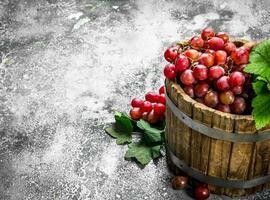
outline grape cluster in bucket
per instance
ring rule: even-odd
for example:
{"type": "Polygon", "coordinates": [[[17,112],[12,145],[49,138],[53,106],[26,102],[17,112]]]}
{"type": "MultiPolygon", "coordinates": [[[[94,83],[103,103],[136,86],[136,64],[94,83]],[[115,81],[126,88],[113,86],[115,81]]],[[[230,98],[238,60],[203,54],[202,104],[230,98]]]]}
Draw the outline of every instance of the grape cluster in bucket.
{"type": "Polygon", "coordinates": [[[254,95],[254,92],[252,88],[252,79],[251,75],[244,72],[243,70],[249,61],[249,54],[252,48],[256,44],[253,42],[247,42],[241,46],[236,46],[236,44],[230,40],[229,35],[225,32],[221,32],[215,33],[213,29],[209,28],[204,28],[199,36],[194,36],[188,41],[186,45],[180,44],[173,45],[166,50],[164,54],[165,59],[169,62],[164,69],[164,75],[169,79],[173,80],[175,79],[181,86],[187,95],[199,102],[217,110],[228,113],[241,114],[251,114],[251,101],[254,95]]]}

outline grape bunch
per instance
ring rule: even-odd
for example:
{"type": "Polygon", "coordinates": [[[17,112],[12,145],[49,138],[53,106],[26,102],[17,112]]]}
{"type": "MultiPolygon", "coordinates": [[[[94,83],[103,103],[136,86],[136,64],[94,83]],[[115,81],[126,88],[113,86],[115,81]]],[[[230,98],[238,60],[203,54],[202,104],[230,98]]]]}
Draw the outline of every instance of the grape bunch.
{"type": "Polygon", "coordinates": [[[176,79],[187,95],[199,102],[223,112],[238,114],[251,114],[251,101],[254,95],[254,92],[252,88],[252,76],[243,71],[246,65],[249,61],[249,54],[253,46],[256,46],[255,42],[248,42],[238,48],[232,41],[230,41],[228,33],[224,32],[215,33],[212,28],[204,28],[199,36],[195,36],[190,39],[187,45],[175,45],[168,48],[164,54],[165,59],[169,62],[164,69],[164,75],[169,79],[176,79]]]}
{"type": "Polygon", "coordinates": [[[143,119],[148,122],[152,124],[154,124],[165,119],[165,114],[166,106],[165,108],[166,100],[164,92],[165,94],[165,88],[166,87],[162,86],[159,89],[159,93],[148,92],[145,96],[145,100],[134,98],[131,102],[132,109],[130,111],[130,117],[134,120],[138,120],[143,119]]]}

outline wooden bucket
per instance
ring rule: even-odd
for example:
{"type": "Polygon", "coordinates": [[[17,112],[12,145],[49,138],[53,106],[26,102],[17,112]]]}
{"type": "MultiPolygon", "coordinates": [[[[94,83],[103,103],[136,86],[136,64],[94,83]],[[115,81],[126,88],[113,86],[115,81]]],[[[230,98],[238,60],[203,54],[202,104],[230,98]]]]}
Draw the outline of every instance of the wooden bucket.
{"type": "Polygon", "coordinates": [[[168,164],[171,170],[177,174],[179,171],[184,172],[192,178],[207,184],[211,192],[218,194],[222,194],[233,197],[247,195],[270,187],[270,134],[269,130],[261,131],[256,131],[254,120],[251,115],[239,115],[224,113],[206,106],[194,100],[187,95],[176,81],[166,80],[165,84],[166,88],[166,99],[167,103],[166,112],[166,141],[168,164]]]}

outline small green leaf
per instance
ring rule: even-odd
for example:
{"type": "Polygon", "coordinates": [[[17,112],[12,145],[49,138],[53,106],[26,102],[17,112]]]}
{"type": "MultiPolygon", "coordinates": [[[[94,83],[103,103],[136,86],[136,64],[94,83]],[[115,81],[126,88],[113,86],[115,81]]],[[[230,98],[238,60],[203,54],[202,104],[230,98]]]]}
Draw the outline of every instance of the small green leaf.
{"type": "Polygon", "coordinates": [[[257,81],[253,83],[252,84],[254,90],[256,94],[266,93],[264,92],[267,91],[267,85],[266,87],[267,83],[266,82],[258,80],[259,81],[257,81]]]}
{"type": "Polygon", "coordinates": [[[269,110],[270,106],[270,93],[266,94],[260,94],[255,97],[252,102],[253,112],[252,110],[252,115],[254,116],[256,128],[259,129],[263,128],[270,123],[270,114],[269,110]]]}
{"type": "Polygon", "coordinates": [[[244,71],[250,73],[264,77],[270,82],[270,41],[267,40],[260,43],[255,47],[252,50],[250,54],[249,60],[250,64],[249,64],[245,67],[244,71]]]}
{"type": "Polygon", "coordinates": [[[152,126],[147,122],[141,119],[141,120],[137,122],[137,126],[141,129],[144,130],[144,137],[147,141],[148,142],[150,143],[161,142],[162,140],[161,134],[165,131],[164,130],[160,130],[154,127],[150,127],[152,126]]]}
{"type": "Polygon", "coordinates": [[[116,143],[120,145],[121,144],[131,143],[132,141],[132,139],[131,132],[123,132],[119,130],[117,130],[114,126],[112,127],[106,128],[105,131],[114,138],[116,138],[116,143]]]}
{"type": "Polygon", "coordinates": [[[116,121],[115,125],[118,131],[119,130],[120,130],[124,132],[132,132],[133,130],[132,122],[131,121],[127,115],[123,113],[116,111],[115,114],[115,121],[116,121]]]}
{"type": "Polygon", "coordinates": [[[157,145],[157,146],[152,147],[151,151],[152,149],[152,158],[155,159],[161,156],[161,151],[160,153],[161,147],[161,145],[157,145]]]}
{"type": "Polygon", "coordinates": [[[151,160],[156,158],[160,156],[160,146],[156,146],[152,147],[142,142],[135,142],[130,144],[129,143],[128,148],[129,148],[125,155],[125,159],[129,159],[133,158],[137,160],[140,164],[145,165],[147,165],[151,160]]]}

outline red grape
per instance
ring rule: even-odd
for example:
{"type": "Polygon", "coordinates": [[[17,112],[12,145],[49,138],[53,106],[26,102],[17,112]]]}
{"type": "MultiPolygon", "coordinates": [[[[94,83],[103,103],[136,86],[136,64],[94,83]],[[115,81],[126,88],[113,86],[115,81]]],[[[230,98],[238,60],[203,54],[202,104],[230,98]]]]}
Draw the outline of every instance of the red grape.
{"type": "Polygon", "coordinates": [[[212,54],[208,53],[203,53],[199,58],[199,60],[198,60],[200,64],[207,66],[205,67],[209,67],[213,66],[214,62],[214,56],[212,54]]]}
{"type": "Polygon", "coordinates": [[[130,111],[130,115],[133,120],[138,120],[142,117],[142,113],[140,109],[141,108],[134,107],[136,108],[132,108],[130,111]]]}
{"type": "Polygon", "coordinates": [[[191,97],[192,98],[194,98],[194,90],[192,86],[184,86],[183,89],[187,95],[191,97]]]}
{"type": "Polygon", "coordinates": [[[235,97],[234,96],[233,92],[229,90],[225,91],[224,91],[219,94],[219,98],[221,102],[222,103],[226,105],[229,105],[233,103],[235,97]]]}
{"type": "Polygon", "coordinates": [[[147,121],[148,113],[149,112],[144,112],[143,111],[142,116],[141,118],[146,121],[147,121]]]}
{"type": "Polygon", "coordinates": [[[180,78],[181,82],[185,85],[192,85],[195,81],[195,79],[193,75],[193,71],[189,69],[185,70],[181,75],[180,78]]]}
{"type": "Polygon", "coordinates": [[[208,91],[209,89],[209,85],[205,82],[199,82],[194,88],[194,92],[197,97],[204,97],[208,91]]]}
{"type": "Polygon", "coordinates": [[[227,54],[226,52],[222,50],[219,50],[215,52],[215,64],[218,65],[224,65],[226,63],[227,59],[227,54]]]}
{"type": "Polygon", "coordinates": [[[218,97],[218,96],[217,92],[213,91],[209,91],[205,96],[204,99],[204,103],[208,106],[212,108],[216,107],[219,102],[218,97]]]}
{"type": "Polygon", "coordinates": [[[249,60],[249,53],[246,49],[242,48],[237,48],[235,51],[231,52],[231,57],[236,65],[247,64],[249,60]]]}
{"type": "Polygon", "coordinates": [[[147,117],[147,121],[152,124],[154,124],[158,122],[159,118],[154,112],[154,110],[153,110],[149,112],[147,117]]]}
{"type": "Polygon", "coordinates": [[[164,114],[166,109],[165,105],[161,103],[156,103],[158,104],[153,105],[154,114],[156,115],[160,115],[164,114]]]}
{"type": "Polygon", "coordinates": [[[165,106],[166,102],[165,94],[161,94],[159,95],[158,96],[158,101],[156,102],[164,104],[165,106]]]}
{"type": "Polygon", "coordinates": [[[167,64],[164,69],[164,74],[166,78],[170,79],[174,79],[176,76],[176,69],[174,64],[167,64]]]}
{"type": "Polygon", "coordinates": [[[233,113],[237,114],[241,114],[245,111],[246,107],[246,103],[244,98],[240,97],[236,97],[234,101],[230,106],[233,113]]]}
{"type": "Polygon", "coordinates": [[[165,59],[169,62],[174,62],[174,61],[178,55],[178,51],[180,47],[176,45],[174,46],[172,46],[167,49],[164,53],[164,55],[165,59]]]}
{"type": "Polygon", "coordinates": [[[160,87],[159,90],[159,94],[164,94],[165,92],[165,86],[164,85],[160,87]]]}
{"type": "Polygon", "coordinates": [[[217,50],[222,50],[224,47],[224,42],[221,38],[215,37],[211,38],[209,41],[208,39],[209,48],[216,51],[217,50]]]}
{"type": "Polygon", "coordinates": [[[176,58],[175,63],[176,71],[177,71],[181,72],[189,68],[190,63],[188,58],[187,57],[183,55],[180,55],[176,58]]]}
{"type": "Polygon", "coordinates": [[[223,104],[219,103],[216,108],[217,110],[227,113],[231,113],[230,106],[228,105],[223,104]]]}
{"type": "Polygon", "coordinates": [[[190,41],[190,45],[193,49],[197,49],[198,50],[204,46],[204,40],[199,36],[196,36],[192,37],[190,41]]]}
{"type": "Polygon", "coordinates": [[[200,54],[197,50],[193,49],[189,49],[185,51],[184,54],[186,56],[193,61],[197,61],[200,55],[200,54]]]}
{"type": "Polygon", "coordinates": [[[148,101],[144,101],[144,103],[142,107],[141,106],[141,110],[142,114],[144,112],[150,112],[152,109],[152,103],[148,101]]]}
{"type": "Polygon", "coordinates": [[[150,102],[153,103],[158,101],[158,94],[152,92],[148,92],[145,96],[145,100],[150,102]]]}
{"type": "Polygon", "coordinates": [[[204,80],[208,78],[208,71],[207,67],[206,67],[203,65],[197,64],[199,65],[196,65],[193,69],[193,77],[194,75],[195,79],[200,80],[204,80]]]}
{"type": "Polygon", "coordinates": [[[228,80],[230,78],[227,76],[223,76],[217,80],[216,85],[217,89],[221,91],[228,90],[230,87],[228,80]]]}
{"type": "Polygon", "coordinates": [[[215,33],[213,29],[211,28],[206,28],[202,30],[201,35],[201,36],[203,40],[207,40],[215,36],[215,33]]]}
{"type": "Polygon", "coordinates": [[[235,86],[240,86],[244,84],[245,80],[245,76],[243,75],[244,74],[238,71],[236,71],[232,72],[229,76],[229,79],[228,79],[230,86],[234,87],[235,86]]]}
{"type": "Polygon", "coordinates": [[[228,54],[232,54],[230,53],[236,50],[236,45],[232,42],[227,42],[226,44],[225,42],[224,49],[228,54]]]}
{"type": "Polygon", "coordinates": [[[195,196],[196,200],[203,200],[207,199],[210,195],[210,192],[208,188],[204,186],[197,186],[195,190],[195,196]]]}
{"type": "Polygon", "coordinates": [[[236,95],[238,95],[242,93],[243,89],[243,87],[241,86],[235,86],[231,88],[231,91],[236,95]]]}
{"type": "Polygon", "coordinates": [[[224,75],[225,71],[224,70],[221,66],[214,66],[210,68],[209,71],[209,77],[213,79],[217,79],[224,75]]]}
{"type": "Polygon", "coordinates": [[[225,43],[229,40],[229,36],[228,33],[224,32],[219,32],[216,34],[216,38],[217,37],[221,38],[224,42],[225,43]]]}
{"type": "Polygon", "coordinates": [[[137,107],[141,108],[143,105],[144,101],[140,99],[136,98],[134,98],[131,102],[131,106],[133,107],[137,107]]]}
{"type": "Polygon", "coordinates": [[[205,53],[208,53],[215,57],[215,51],[211,49],[207,49],[206,48],[205,53]]]}

